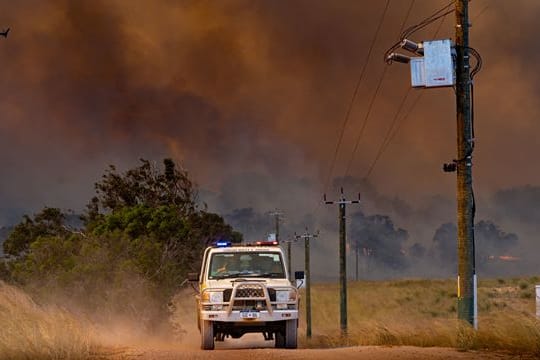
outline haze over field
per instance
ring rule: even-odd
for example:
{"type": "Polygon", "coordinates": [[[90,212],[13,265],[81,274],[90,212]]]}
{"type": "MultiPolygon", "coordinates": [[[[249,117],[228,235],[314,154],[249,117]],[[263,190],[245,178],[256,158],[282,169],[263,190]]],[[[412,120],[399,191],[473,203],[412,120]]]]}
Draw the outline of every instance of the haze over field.
{"type": "MultiPolygon", "coordinates": [[[[366,112],[368,102],[383,69],[382,53],[396,40],[409,3],[392,1],[362,84],[331,177],[336,177],[335,186],[324,188],[345,111],[385,2],[331,1],[254,2],[250,1],[129,1],[59,1],[29,1],[1,2],[0,26],[12,27],[9,38],[1,42],[0,131],[0,226],[14,224],[23,213],[32,213],[47,205],[80,211],[93,192],[93,184],[109,163],[124,169],[134,166],[141,157],[158,161],[169,156],[185,166],[201,188],[201,198],[252,238],[271,231],[271,220],[263,214],[277,207],[285,211],[284,237],[308,227],[322,230],[321,240],[313,244],[319,275],[337,269],[337,261],[323,263],[322,256],[336,251],[337,208],[317,207],[324,190],[334,199],[341,184],[350,197],[361,191],[364,203],[358,208],[349,208],[351,219],[359,208],[367,216],[377,214],[390,216],[394,226],[408,231],[400,246],[407,252],[415,242],[431,250],[437,228],[455,219],[455,176],[441,172],[441,164],[455,158],[455,115],[452,89],[427,90],[380,159],[368,182],[359,180],[365,175],[409,85],[409,68],[395,64],[389,68],[347,178],[343,178],[366,112]],[[254,213],[247,223],[241,221],[242,208],[254,213]],[[259,227],[253,226],[252,219],[259,219],[259,227]]],[[[471,43],[482,55],[485,64],[475,83],[476,141],[474,181],[478,205],[477,220],[493,220],[505,233],[515,233],[520,239],[508,254],[522,259],[509,267],[512,272],[537,272],[540,246],[535,235],[539,231],[540,172],[535,165],[539,147],[538,64],[540,53],[536,39],[540,3],[533,1],[471,1],[471,43]]],[[[407,26],[416,23],[448,2],[415,1],[407,26]]],[[[439,37],[453,37],[452,14],[443,23],[439,37]]],[[[437,24],[415,35],[414,40],[431,39],[437,24]]],[[[409,97],[406,108],[412,104],[420,90],[409,97]]]]}

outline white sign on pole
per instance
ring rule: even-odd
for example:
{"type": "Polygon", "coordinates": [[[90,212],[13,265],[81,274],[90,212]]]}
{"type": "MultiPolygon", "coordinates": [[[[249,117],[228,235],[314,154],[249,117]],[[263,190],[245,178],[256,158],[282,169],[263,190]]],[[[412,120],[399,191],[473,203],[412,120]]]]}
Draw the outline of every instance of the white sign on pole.
{"type": "Polygon", "coordinates": [[[540,285],[536,285],[536,317],[540,319],[540,285]]]}

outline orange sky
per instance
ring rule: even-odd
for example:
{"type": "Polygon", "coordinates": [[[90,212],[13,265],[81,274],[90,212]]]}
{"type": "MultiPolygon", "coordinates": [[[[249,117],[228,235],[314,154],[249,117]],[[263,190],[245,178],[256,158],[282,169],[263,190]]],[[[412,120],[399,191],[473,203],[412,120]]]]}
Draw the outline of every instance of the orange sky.
{"type": "MultiPolygon", "coordinates": [[[[1,1],[0,26],[12,27],[9,39],[0,39],[0,114],[0,167],[0,201],[2,209],[36,209],[45,205],[80,209],[93,191],[92,186],[109,163],[124,168],[134,165],[139,157],[157,160],[168,155],[183,163],[202,187],[218,191],[224,181],[250,171],[277,179],[307,179],[315,194],[322,191],[345,112],[385,1],[232,1],[126,1],[47,1],[1,1]]],[[[497,189],[527,184],[540,185],[540,172],[536,165],[539,148],[538,64],[540,48],[537,38],[540,1],[472,0],[471,45],[483,54],[484,70],[476,77],[476,126],[477,142],[474,165],[475,187],[480,197],[488,197],[497,189]]],[[[452,89],[415,90],[409,100],[413,100],[420,90],[426,92],[378,163],[370,179],[381,193],[406,199],[412,203],[436,194],[453,198],[456,178],[441,171],[441,164],[455,158],[455,101],[452,89]]],[[[392,0],[355,104],[333,176],[342,176],[365,115],[367,104],[384,66],[381,55],[396,39],[410,1],[392,0]]],[[[409,67],[396,63],[389,68],[353,162],[351,176],[363,177],[374,157],[400,101],[409,86],[409,67]]],[[[416,0],[407,25],[416,23],[448,2],[444,1],[416,0]]],[[[452,37],[452,14],[443,23],[439,37],[452,37]]],[[[416,41],[432,38],[436,24],[413,36],[416,41]]],[[[251,184],[251,191],[259,191],[258,184],[251,184]]]]}

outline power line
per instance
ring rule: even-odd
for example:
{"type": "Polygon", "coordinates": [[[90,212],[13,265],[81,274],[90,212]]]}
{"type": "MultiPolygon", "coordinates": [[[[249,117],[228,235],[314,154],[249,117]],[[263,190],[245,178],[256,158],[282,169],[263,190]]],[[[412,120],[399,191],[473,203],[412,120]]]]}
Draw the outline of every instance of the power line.
{"type": "Polygon", "coordinates": [[[415,25],[411,26],[401,33],[401,40],[406,37],[411,35],[421,29],[434,22],[438,19],[445,16],[454,11],[453,9],[450,9],[454,3],[453,0],[445,6],[423,20],[419,23],[415,25]]]}
{"type": "Polygon", "coordinates": [[[400,28],[400,34],[401,34],[406,23],[409,17],[415,2],[415,0],[411,0],[411,2],[408,9],[405,17],[400,28]]]}
{"type": "Polygon", "coordinates": [[[416,32],[420,30],[439,19],[442,18],[444,19],[447,15],[453,12],[453,9],[448,9],[453,5],[453,1],[447,5],[437,11],[423,20],[419,23],[411,26],[405,30],[400,33],[399,40],[394,44],[385,52],[384,57],[385,61],[389,64],[392,62],[392,58],[388,56],[400,46],[401,42],[406,38],[409,37],[416,32]]]}
{"type": "Polygon", "coordinates": [[[401,127],[404,122],[410,115],[416,106],[419,101],[422,97],[423,93],[419,93],[419,95],[414,99],[412,104],[411,105],[408,110],[402,118],[401,122],[399,123],[398,124],[395,130],[390,137],[385,145],[383,150],[382,152],[384,153],[392,141],[399,131],[401,127]]]}
{"type": "Polygon", "coordinates": [[[473,22],[479,18],[482,15],[490,8],[491,4],[492,3],[487,3],[473,18],[472,20],[473,22]]]}
{"type": "MultiPolygon", "coordinates": [[[[329,170],[323,186],[323,194],[327,189],[332,176],[339,151],[343,138],[347,123],[348,123],[354,102],[358,93],[359,88],[364,77],[366,69],[372,54],[376,41],[378,37],[388,10],[390,2],[390,0],[387,0],[383,12],[381,16],[367,53],[366,58],[357,81],[342,124],[339,138],[338,139],[329,170]]],[[[321,208],[322,203],[318,201],[317,207],[314,213],[314,218],[316,218],[321,208]]]]}
{"type": "Polygon", "coordinates": [[[352,152],[347,165],[345,173],[345,178],[349,174],[350,168],[354,159],[354,157],[364,133],[370,114],[371,116],[372,109],[380,89],[388,68],[388,66],[385,66],[381,75],[378,82],[377,86],[368,106],[368,110],[365,116],[359,133],[355,142],[355,145],[352,152]]]}
{"type": "Polygon", "coordinates": [[[369,177],[373,170],[377,162],[382,154],[391,135],[400,113],[405,104],[407,99],[411,92],[412,87],[409,87],[404,97],[403,97],[393,118],[390,126],[387,131],[379,148],[376,155],[364,177],[365,179],[369,178],[369,177]]]}
{"type": "Polygon", "coordinates": [[[365,71],[369,62],[375,43],[383,24],[387,11],[389,7],[390,0],[387,0],[385,7],[381,16],[376,30],[373,37],[369,48],[366,57],[366,59],[362,67],[359,77],[357,81],[342,124],[340,134],[338,139],[329,171],[326,179],[324,185],[323,192],[326,191],[333,173],[338,154],[343,138],[347,123],[348,123],[353,106],[361,83],[364,77],[365,71]]]}
{"type": "MultiPolygon", "coordinates": [[[[348,175],[357,150],[366,128],[368,120],[372,112],[373,106],[380,90],[386,74],[388,67],[385,67],[380,77],[376,88],[371,99],[359,133],[354,146],[351,156],[347,165],[345,173],[345,177],[348,175]]],[[[416,0],[412,0],[410,4],[404,19],[401,25],[399,32],[401,34],[406,23],[409,17],[414,4],[416,0]]]]}
{"type": "MultiPolygon", "coordinates": [[[[343,124],[338,142],[327,178],[325,182],[323,192],[326,192],[329,182],[331,178],[337,157],[338,152],[350,114],[354,100],[357,94],[359,86],[364,74],[377,38],[383,23],[383,21],[389,6],[389,0],[387,0],[385,7],[374,36],[367,55],[366,60],[362,69],[360,77],[358,81],[346,114],[345,120],[343,124]]],[[[385,75],[387,68],[385,67],[374,95],[370,103],[368,112],[363,124],[360,135],[357,139],[355,146],[355,148],[347,166],[346,175],[348,174],[352,162],[354,158],[354,154],[360,142],[361,137],[367,123],[367,118],[368,118],[385,75]]],[[[412,10],[415,0],[411,0],[404,19],[400,28],[400,33],[402,32],[412,10]]],[[[322,204],[320,201],[315,211],[315,219],[320,209],[322,204]]]]}
{"type": "MultiPolygon", "coordinates": [[[[400,128],[400,124],[399,123],[394,131],[400,113],[403,108],[405,103],[411,92],[412,88],[408,86],[408,89],[401,102],[393,118],[391,125],[388,129],[379,149],[364,178],[369,178],[378,161],[382,155],[386,150],[397,133],[400,128]]],[[[412,112],[412,111],[422,96],[423,92],[421,92],[414,101],[412,105],[401,121],[404,122],[412,112]]],[[[450,12],[447,11],[441,20],[432,38],[436,38],[439,33],[446,18],[446,17],[450,12]]],[[[444,7],[447,8],[448,6],[444,7]]]]}

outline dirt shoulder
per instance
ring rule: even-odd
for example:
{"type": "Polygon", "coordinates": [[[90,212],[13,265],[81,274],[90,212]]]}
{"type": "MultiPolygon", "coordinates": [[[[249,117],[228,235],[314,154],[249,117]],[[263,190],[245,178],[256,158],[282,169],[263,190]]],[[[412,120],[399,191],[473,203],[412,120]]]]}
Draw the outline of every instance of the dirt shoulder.
{"type": "Polygon", "coordinates": [[[420,360],[425,359],[509,359],[527,359],[527,357],[502,353],[471,351],[460,351],[450,348],[424,348],[405,346],[399,347],[363,346],[332,349],[307,349],[287,350],[266,348],[260,349],[217,349],[213,351],[204,351],[192,349],[177,349],[133,348],[123,353],[119,358],[128,359],[134,358],[139,359],[155,359],[159,360],[180,359],[225,359],[229,360],[242,359],[255,359],[259,360],[274,359],[308,359],[312,360],[325,359],[371,359],[376,360],[397,359],[401,360],[408,359],[420,360]]]}

